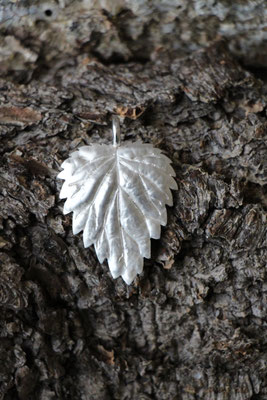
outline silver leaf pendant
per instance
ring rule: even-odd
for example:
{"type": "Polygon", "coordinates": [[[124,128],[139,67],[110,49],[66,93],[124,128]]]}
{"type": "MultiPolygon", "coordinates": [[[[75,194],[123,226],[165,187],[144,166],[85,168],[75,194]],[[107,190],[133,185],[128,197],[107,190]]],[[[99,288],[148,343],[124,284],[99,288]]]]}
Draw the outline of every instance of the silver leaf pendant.
{"type": "Polygon", "coordinates": [[[171,160],[161,153],[160,149],[155,148],[150,144],[145,144],[141,142],[132,142],[120,143],[120,131],[118,117],[113,117],[113,145],[97,144],[82,147],[73,153],[62,164],[63,171],[59,173],[58,178],[65,180],[60,193],[60,199],[67,199],[64,205],[64,215],[73,212],[73,233],[77,234],[82,230],[84,246],[88,247],[93,244],[100,263],[107,259],[112,277],[117,279],[120,275],[129,286],[137,275],[143,271],[143,257],[150,258],[151,252],[151,243],[150,238],[160,239],[161,225],[165,226],[167,222],[167,214],[165,204],[172,206],[173,202],[171,189],[177,190],[177,185],[174,179],[175,173],[170,165],[171,160]]]}

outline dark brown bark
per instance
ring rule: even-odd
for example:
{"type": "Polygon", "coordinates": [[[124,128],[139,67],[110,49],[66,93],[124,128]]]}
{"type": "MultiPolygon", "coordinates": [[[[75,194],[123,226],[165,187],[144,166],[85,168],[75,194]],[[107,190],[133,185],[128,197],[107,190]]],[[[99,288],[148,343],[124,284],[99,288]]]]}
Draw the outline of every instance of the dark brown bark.
{"type": "MultiPolygon", "coordinates": [[[[266,273],[266,84],[242,67],[228,49],[229,43],[218,41],[183,58],[174,48],[174,35],[158,53],[154,48],[167,38],[157,36],[147,62],[136,59],[147,47],[144,35],[126,45],[119,34],[127,19],[137,17],[128,10],[108,10],[117,16],[105,29],[122,44],[118,52],[133,61],[114,63],[114,51],[105,66],[99,47],[104,49],[104,37],[82,43],[74,40],[60,53],[52,40],[48,50],[41,47],[41,30],[54,33],[55,25],[45,25],[41,17],[34,34],[26,23],[19,22],[15,34],[13,25],[2,27],[2,40],[20,40],[24,49],[18,57],[19,68],[15,69],[14,48],[10,47],[13,58],[1,59],[0,102],[0,355],[0,400],[54,399],[75,400],[129,399],[188,400],[267,400],[266,310],[267,296],[266,273]],[[161,239],[152,243],[153,257],[145,262],[144,271],[129,288],[121,279],[112,280],[106,263],[99,265],[93,248],[83,249],[81,235],[72,236],[71,215],[63,216],[58,194],[62,183],[56,179],[61,162],[80,145],[96,142],[109,143],[111,139],[110,117],[113,112],[121,116],[123,139],[141,139],[163,149],[173,161],[179,188],[174,194],[174,207],[168,209],[168,226],[162,229],[161,239]],[[26,47],[38,56],[25,63],[26,47]]],[[[89,27],[93,19],[108,18],[104,11],[88,11],[89,27]]],[[[153,41],[152,16],[147,20],[149,41],[153,41]]],[[[257,67],[261,52],[254,60],[257,67]]],[[[184,43],[188,53],[191,45],[184,43]]],[[[63,32],[59,40],[66,40],[63,32]]]]}

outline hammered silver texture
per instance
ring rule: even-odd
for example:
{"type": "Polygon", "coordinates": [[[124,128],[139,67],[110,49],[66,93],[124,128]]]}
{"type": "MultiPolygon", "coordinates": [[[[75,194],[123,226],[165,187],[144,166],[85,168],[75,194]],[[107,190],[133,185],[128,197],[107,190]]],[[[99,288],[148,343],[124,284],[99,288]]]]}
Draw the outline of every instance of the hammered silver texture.
{"type": "Polygon", "coordinates": [[[151,243],[150,238],[160,239],[161,225],[167,225],[167,214],[165,204],[172,206],[173,202],[171,189],[177,189],[177,185],[174,179],[175,173],[170,164],[171,160],[150,144],[145,144],[141,142],[127,142],[118,146],[99,144],[81,147],[62,163],[63,171],[59,173],[58,178],[65,180],[60,193],[60,199],[66,198],[63,213],[67,214],[73,211],[73,233],[77,234],[82,231],[84,246],[88,247],[93,244],[100,263],[107,259],[110,271],[113,278],[121,277],[129,286],[137,275],[143,271],[143,257],[150,258],[151,254],[151,243]]]}

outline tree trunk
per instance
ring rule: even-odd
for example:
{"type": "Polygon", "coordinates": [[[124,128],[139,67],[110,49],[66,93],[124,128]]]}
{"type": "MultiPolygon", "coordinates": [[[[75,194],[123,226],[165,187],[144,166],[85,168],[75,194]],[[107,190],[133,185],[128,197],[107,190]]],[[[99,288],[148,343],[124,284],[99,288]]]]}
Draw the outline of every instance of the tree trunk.
{"type": "Polygon", "coordinates": [[[266,310],[267,296],[266,273],[266,113],[266,84],[262,81],[267,63],[265,38],[264,1],[243,1],[233,6],[222,0],[212,7],[201,2],[138,2],[119,1],[38,3],[2,1],[0,9],[1,30],[0,35],[0,154],[0,399],[7,400],[82,400],[136,399],[181,400],[267,400],[266,310]],[[145,261],[144,272],[129,287],[119,278],[113,281],[106,262],[99,265],[93,247],[84,250],[81,235],[72,235],[72,215],[62,216],[63,203],[58,195],[63,182],[56,179],[62,161],[81,145],[93,143],[111,143],[111,114],[119,114],[122,124],[122,140],[141,140],[162,149],[171,159],[177,175],[178,190],[174,192],[174,206],[168,209],[168,225],[163,228],[160,240],[152,240],[152,258],[145,261]]]}

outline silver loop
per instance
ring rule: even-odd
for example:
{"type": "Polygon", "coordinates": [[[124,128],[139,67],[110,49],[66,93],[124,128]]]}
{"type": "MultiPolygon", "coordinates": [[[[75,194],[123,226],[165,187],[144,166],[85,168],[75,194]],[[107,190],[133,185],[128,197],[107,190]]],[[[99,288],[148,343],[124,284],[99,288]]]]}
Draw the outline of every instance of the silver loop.
{"type": "Polygon", "coordinates": [[[112,122],[113,140],[113,146],[117,147],[120,146],[121,141],[120,128],[120,123],[119,119],[117,115],[113,115],[112,118],[112,122]]]}

